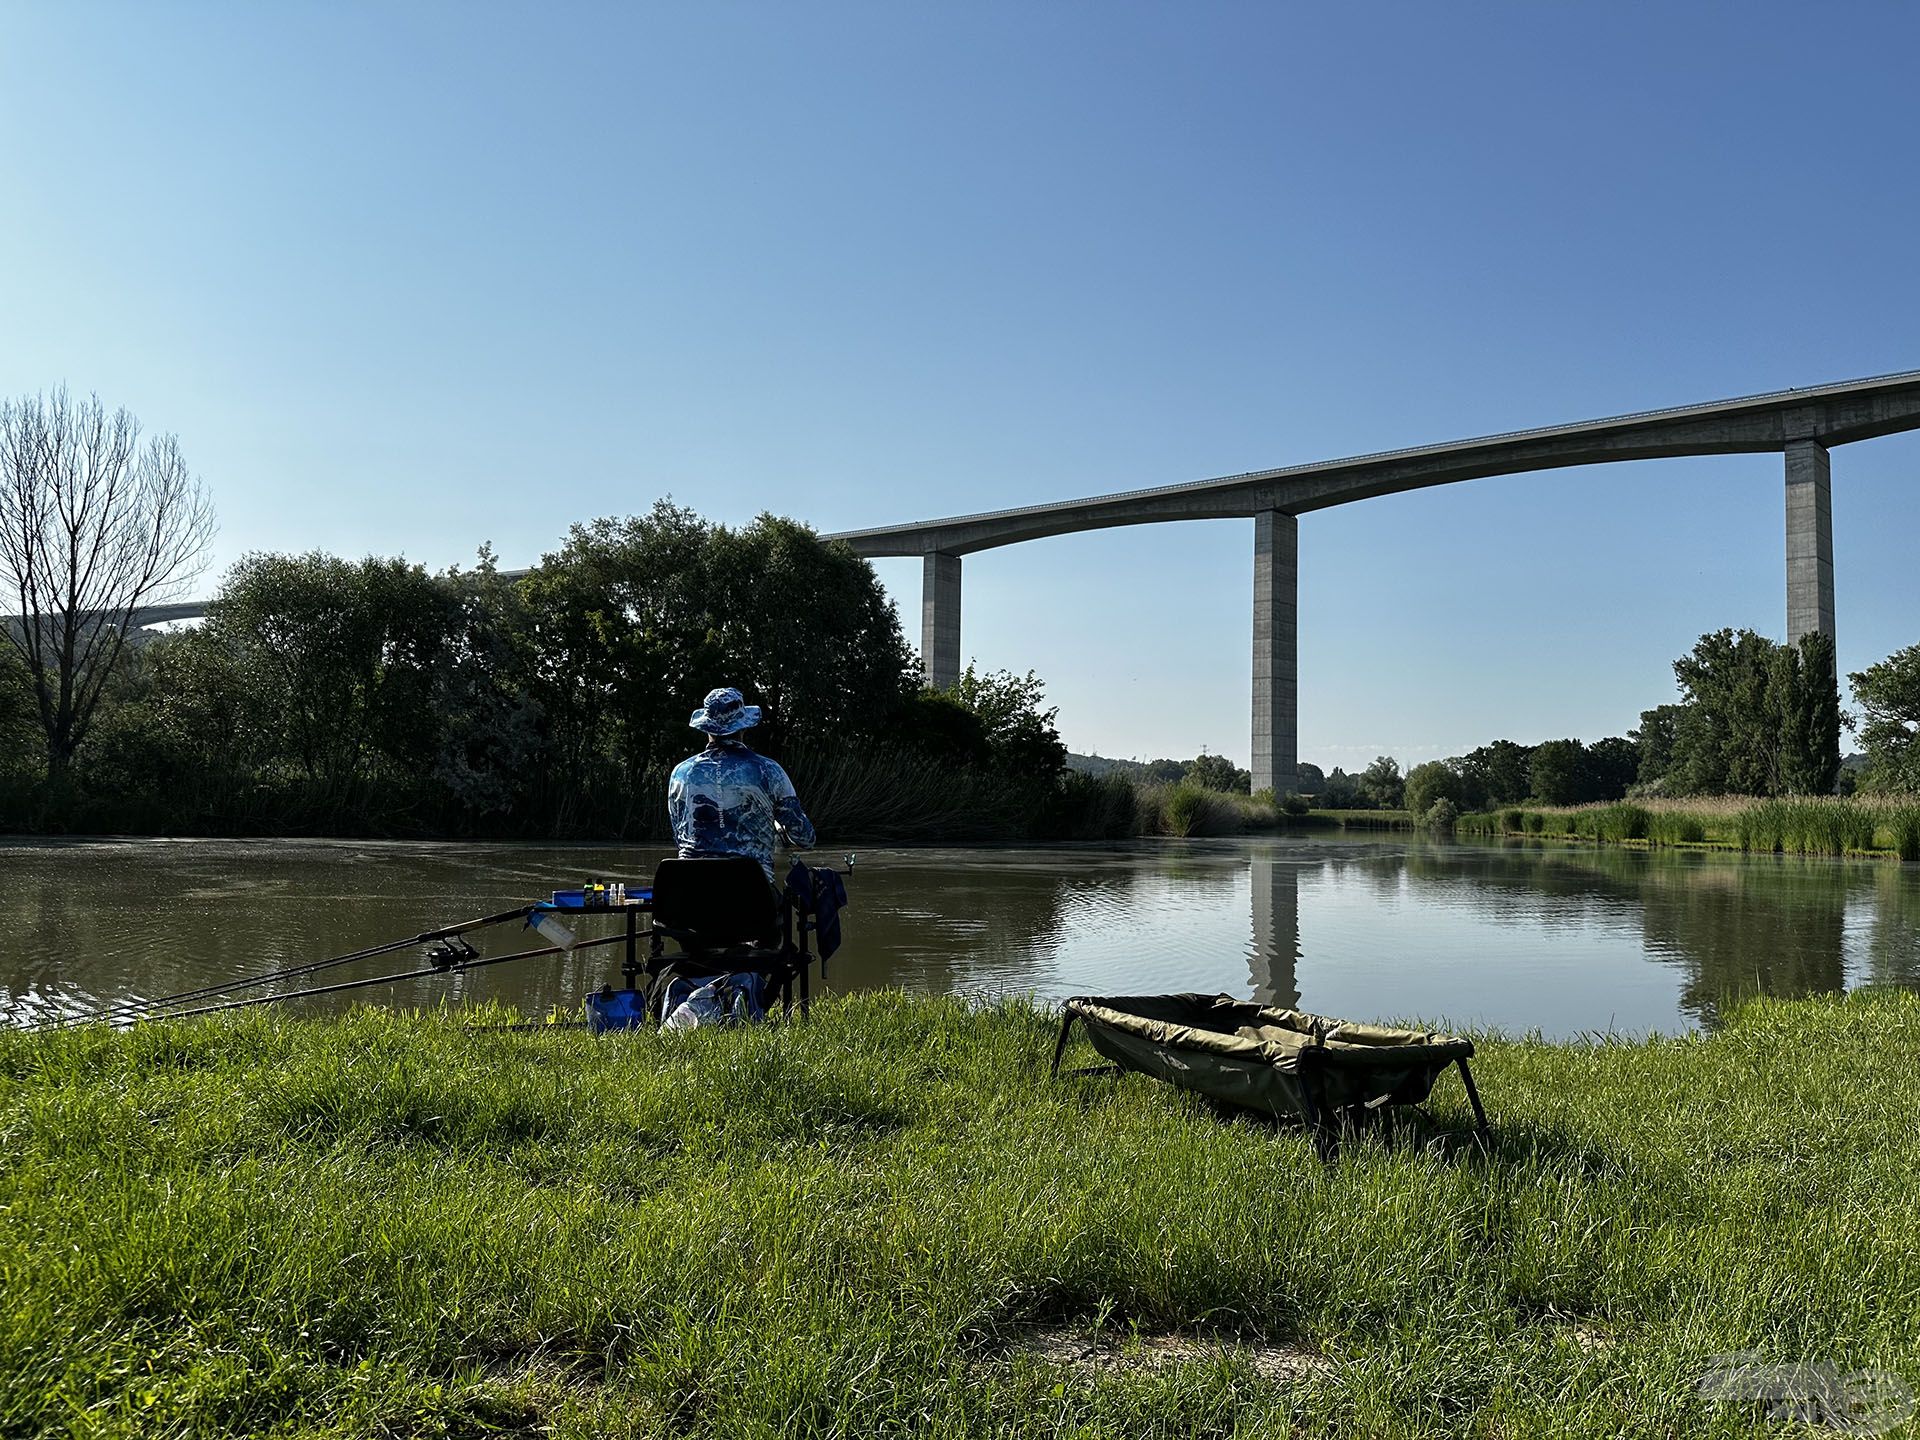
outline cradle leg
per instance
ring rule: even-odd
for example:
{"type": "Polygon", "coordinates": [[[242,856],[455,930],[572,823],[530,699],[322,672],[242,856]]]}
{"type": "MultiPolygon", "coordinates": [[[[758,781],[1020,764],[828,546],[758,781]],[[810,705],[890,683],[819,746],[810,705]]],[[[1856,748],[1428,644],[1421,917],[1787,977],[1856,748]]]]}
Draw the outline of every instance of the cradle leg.
{"type": "Polygon", "coordinates": [[[1312,1137],[1317,1158],[1325,1165],[1330,1166],[1337,1162],[1339,1155],[1339,1138],[1330,1114],[1324,1103],[1324,1092],[1316,1095],[1317,1083],[1303,1074],[1300,1088],[1303,1109],[1312,1137]]]}
{"type": "Polygon", "coordinates": [[[1069,1010],[1064,1014],[1053,1058],[1051,1073],[1054,1078],[1058,1077],[1063,1056],[1068,1043],[1070,1027],[1077,1016],[1069,1010]]]}
{"type": "Polygon", "coordinates": [[[1487,1118],[1466,1060],[1463,1056],[1457,1062],[1476,1123],[1476,1131],[1483,1146],[1490,1144],[1490,1133],[1487,1118]]]}

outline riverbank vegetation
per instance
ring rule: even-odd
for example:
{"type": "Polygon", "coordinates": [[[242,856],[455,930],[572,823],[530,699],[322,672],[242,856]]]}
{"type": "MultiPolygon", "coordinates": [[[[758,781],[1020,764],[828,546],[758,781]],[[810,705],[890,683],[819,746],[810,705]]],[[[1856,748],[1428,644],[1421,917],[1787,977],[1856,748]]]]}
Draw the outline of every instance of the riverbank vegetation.
{"type": "Polygon", "coordinates": [[[0,1038],[0,1278],[0,1431],[11,1434],[735,1436],[1742,1435],[1761,1433],[1756,1415],[1703,1399],[1696,1381],[1726,1354],[1920,1379],[1920,1220],[1911,1193],[1920,1147],[1907,1098],[1920,1055],[1920,998],[1886,993],[1738,1008],[1717,1034],[1627,1042],[1484,1040],[1475,1066],[1494,1126],[1489,1155],[1467,1143],[1465,1104],[1451,1076],[1435,1092],[1436,1132],[1408,1118],[1393,1145],[1359,1139],[1326,1171],[1297,1127],[1228,1119],[1144,1077],[1049,1079],[1053,1016],[881,993],[818,1005],[812,1025],[678,1036],[469,1033],[456,1018],[363,1012],[333,1023],[262,1014],[224,1022],[0,1038]]]}
{"type": "Polygon", "coordinates": [[[1516,835],[1822,856],[1880,856],[1920,862],[1920,798],[1802,797],[1777,798],[1727,797],[1681,800],[1656,798],[1566,809],[1520,806],[1463,815],[1452,826],[1461,833],[1516,835]]]}
{"type": "Polygon", "coordinates": [[[1460,757],[1418,765],[1406,778],[1405,807],[1432,825],[1481,833],[1534,833],[1817,854],[1890,852],[1918,859],[1910,816],[1920,790],[1920,645],[1849,677],[1862,714],[1863,755],[1842,762],[1841,732],[1856,722],[1841,710],[1831,639],[1813,633],[1786,647],[1746,630],[1709,633],[1673,665],[1683,698],[1642,712],[1640,727],[1627,738],[1549,741],[1529,747],[1501,739],[1460,757]]]}
{"type": "Polygon", "coordinates": [[[477,568],[436,575],[398,560],[252,554],[223,579],[203,625],[115,651],[85,743],[61,758],[57,734],[38,747],[34,685],[16,656],[0,668],[0,830],[182,834],[294,834],[664,840],[666,779],[672,764],[698,746],[686,716],[714,683],[737,683],[766,713],[753,742],[788,765],[823,834],[840,839],[1000,839],[1132,832],[1109,794],[1072,776],[1038,677],[968,670],[951,693],[926,690],[892,607],[867,562],[792,522],[766,516],[736,531],[663,501],[646,515],[581,524],[527,576],[507,578],[484,551],[477,568]]]}

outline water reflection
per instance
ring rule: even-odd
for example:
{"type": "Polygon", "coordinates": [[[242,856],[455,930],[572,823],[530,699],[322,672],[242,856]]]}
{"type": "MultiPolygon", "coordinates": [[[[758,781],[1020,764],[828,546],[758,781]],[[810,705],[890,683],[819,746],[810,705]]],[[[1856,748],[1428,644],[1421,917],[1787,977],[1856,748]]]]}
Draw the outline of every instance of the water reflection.
{"type": "MultiPolygon", "coordinates": [[[[1920,981],[1920,866],[1513,845],[1443,844],[1416,837],[1330,837],[996,850],[898,850],[864,856],[854,881],[847,944],[828,972],[829,989],[896,985],[922,992],[1074,994],[1184,989],[1225,991],[1332,1013],[1569,1034],[1714,1026],[1737,999],[1758,993],[1794,996],[1920,981]]],[[[288,842],[0,843],[0,1001],[15,1021],[186,989],[336,953],[512,905],[584,876],[646,876],[661,852],[647,849],[288,842]]],[[[356,995],[404,1005],[498,998],[532,1011],[569,1006],[618,967],[605,950],[356,995]]],[[[416,957],[407,951],[340,972],[341,979],[412,967],[416,957]]],[[[520,948],[521,935],[498,934],[486,953],[520,948]]]]}
{"type": "Polygon", "coordinates": [[[1300,862],[1289,856],[1277,855],[1271,848],[1256,849],[1249,864],[1252,900],[1251,994],[1263,1004],[1296,1009],[1300,1004],[1297,969],[1301,957],[1299,894],[1300,862]]]}

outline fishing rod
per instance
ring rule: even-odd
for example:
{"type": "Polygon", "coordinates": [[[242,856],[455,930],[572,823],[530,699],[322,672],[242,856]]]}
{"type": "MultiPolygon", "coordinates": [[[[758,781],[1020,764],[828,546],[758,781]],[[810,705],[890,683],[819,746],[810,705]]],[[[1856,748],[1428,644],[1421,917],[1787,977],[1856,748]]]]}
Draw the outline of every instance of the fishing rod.
{"type": "MultiPolygon", "coordinates": [[[[501,956],[452,961],[411,970],[278,994],[254,997],[184,1010],[172,1011],[152,1017],[157,1020],[176,1020],[267,1004],[348,991],[407,980],[467,971],[494,965],[567,953],[569,948],[555,945],[501,956]]],[[[625,942],[626,935],[617,934],[574,943],[572,951],[625,942]]]]}
{"type": "Polygon", "coordinates": [[[89,1015],[60,1018],[22,1027],[29,1034],[95,1023],[118,1023],[156,1017],[168,1007],[231,994],[263,985],[308,976],[413,946],[453,939],[482,928],[526,917],[539,906],[527,904],[502,912],[317,961],[303,963],[244,978],[191,989],[164,996],[127,1001],[89,1015]]]}

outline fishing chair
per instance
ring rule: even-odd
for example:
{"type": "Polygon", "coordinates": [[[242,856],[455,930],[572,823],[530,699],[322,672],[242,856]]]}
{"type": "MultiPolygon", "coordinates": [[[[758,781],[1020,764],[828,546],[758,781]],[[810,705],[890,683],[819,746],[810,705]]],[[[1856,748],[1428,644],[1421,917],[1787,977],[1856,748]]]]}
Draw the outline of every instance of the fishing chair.
{"type": "Polygon", "coordinates": [[[803,1018],[807,1008],[807,951],[795,943],[792,915],[783,894],[776,890],[757,861],[743,856],[664,860],[656,869],[652,890],[650,955],[646,970],[654,1021],[661,1020],[660,1001],[673,978],[706,979],[719,975],[751,972],[761,975],[769,998],[778,995],[784,1010],[792,1010],[796,979],[803,1018]],[[667,952],[666,940],[672,940],[679,949],[667,952]]]}

